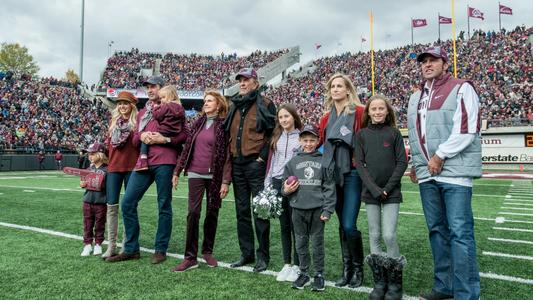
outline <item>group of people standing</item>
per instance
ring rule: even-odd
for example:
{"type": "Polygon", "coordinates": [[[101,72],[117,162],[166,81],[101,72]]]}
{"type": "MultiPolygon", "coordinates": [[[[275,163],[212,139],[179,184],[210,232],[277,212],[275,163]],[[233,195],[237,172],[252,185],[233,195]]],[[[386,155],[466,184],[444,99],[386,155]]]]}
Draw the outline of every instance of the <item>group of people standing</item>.
{"type": "MultiPolygon", "coordinates": [[[[206,205],[201,253],[208,266],[216,267],[218,263],[213,254],[221,200],[228,194],[229,186],[233,185],[240,257],[231,264],[232,269],[254,263],[253,272],[266,271],[270,261],[270,220],[258,218],[252,211],[251,198],[271,184],[283,199],[280,220],[282,253],[284,265],[277,277],[277,281],[291,281],[299,290],[311,282],[308,272],[310,265],[309,242],[312,246],[314,270],[313,291],[324,290],[324,225],[335,211],[339,221],[339,236],[343,267],[342,274],[336,285],[357,288],[363,284],[363,268],[365,261],[372,271],[374,285],[370,299],[401,299],[403,290],[403,270],[408,260],[400,253],[397,237],[399,206],[402,201],[401,179],[408,165],[402,135],[396,127],[395,113],[388,98],[376,94],[363,106],[349,77],[341,74],[334,74],[326,84],[325,106],[327,111],[318,124],[303,125],[295,107],[286,103],[277,107],[260,93],[258,73],[252,68],[244,68],[236,75],[241,91],[229,102],[218,91],[206,91],[201,115],[189,129],[185,124],[183,108],[178,101],[161,101],[162,91],[170,89],[159,75],[151,77],[144,83],[149,98],[146,106],[137,112],[135,95],[125,91],[119,93],[109,129],[106,201],[109,246],[103,257],[109,262],[140,259],[138,203],[154,181],[157,187],[158,221],[152,264],[165,261],[172,230],[172,187],[177,188],[181,173],[188,177],[188,210],[184,260],[171,270],[179,273],[198,267],[199,215],[205,193],[206,205]],[[365,202],[369,230],[370,254],[364,257],[363,236],[357,225],[361,202],[365,202]],[[122,185],[126,189],[121,204],[124,226],[123,252],[117,254],[119,195],[122,185]],[[380,244],[382,237],[387,249],[383,251],[380,244]],[[174,124],[168,131],[164,124],[174,124]]],[[[411,180],[420,184],[420,194],[427,223],[434,260],[435,274],[433,290],[421,296],[425,299],[478,299],[480,294],[471,204],[472,179],[481,176],[481,158],[479,138],[479,100],[471,83],[453,78],[447,73],[448,59],[443,49],[433,46],[418,56],[424,81],[419,91],[409,101],[409,135],[413,164],[411,180]]],[[[85,254],[92,252],[92,228],[86,225],[85,254]]],[[[98,230],[94,253],[103,240],[101,225],[98,230]]],[[[88,149],[91,162],[93,153],[99,146],[88,149]]],[[[93,201],[99,197],[84,197],[85,202],[93,201]]]]}

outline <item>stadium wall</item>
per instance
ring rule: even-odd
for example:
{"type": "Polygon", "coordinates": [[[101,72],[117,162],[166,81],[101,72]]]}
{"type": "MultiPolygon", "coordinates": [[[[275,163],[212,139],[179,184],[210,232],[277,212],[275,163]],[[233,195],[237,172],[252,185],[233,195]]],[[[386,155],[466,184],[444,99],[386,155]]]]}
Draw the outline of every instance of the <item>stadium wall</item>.
{"type": "MultiPolygon", "coordinates": [[[[482,160],[484,169],[509,169],[533,171],[533,127],[528,126],[524,127],[491,128],[482,132],[482,160]]],[[[407,149],[409,145],[407,134],[407,130],[403,129],[401,131],[404,138],[404,143],[407,149]]]]}
{"type": "MultiPolygon", "coordinates": [[[[39,170],[39,165],[38,160],[36,154],[4,154],[0,156],[0,171],[24,171],[39,170]]],[[[62,166],[78,167],[77,156],[76,154],[63,154],[62,166]]],[[[53,155],[46,155],[44,162],[44,166],[46,170],[53,170],[57,169],[55,159],[53,155]]]]}

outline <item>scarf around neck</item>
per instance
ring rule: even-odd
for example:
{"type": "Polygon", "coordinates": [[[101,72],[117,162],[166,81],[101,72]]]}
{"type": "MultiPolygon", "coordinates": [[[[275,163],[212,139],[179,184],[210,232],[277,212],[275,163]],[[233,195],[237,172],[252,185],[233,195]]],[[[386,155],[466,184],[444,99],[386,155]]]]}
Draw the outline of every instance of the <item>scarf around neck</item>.
{"type": "Polygon", "coordinates": [[[242,110],[247,111],[255,102],[257,107],[257,112],[256,131],[260,133],[268,130],[272,130],[275,125],[275,113],[270,112],[268,108],[264,104],[262,96],[260,94],[259,90],[255,90],[245,95],[238,95],[231,100],[233,104],[230,108],[224,124],[225,131],[230,131],[232,122],[234,117],[237,110],[242,110]]]}
{"type": "Polygon", "coordinates": [[[343,175],[351,171],[351,152],[354,149],[355,135],[354,131],[355,113],[349,114],[341,113],[338,117],[335,106],[333,106],[327,123],[324,144],[324,152],[322,160],[322,164],[325,169],[325,173],[328,178],[334,177],[336,184],[343,185],[344,181],[343,175]]]}
{"type": "Polygon", "coordinates": [[[139,127],[137,131],[142,132],[150,120],[152,120],[153,113],[152,112],[154,103],[151,101],[147,101],[146,105],[145,106],[146,110],[141,119],[139,123],[139,127]]]}
{"type": "Polygon", "coordinates": [[[111,144],[113,148],[118,148],[123,147],[132,131],[132,125],[129,121],[128,119],[125,119],[121,117],[119,118],[118,118],[114,127],[112,130],[111,135],[111,144]]]}

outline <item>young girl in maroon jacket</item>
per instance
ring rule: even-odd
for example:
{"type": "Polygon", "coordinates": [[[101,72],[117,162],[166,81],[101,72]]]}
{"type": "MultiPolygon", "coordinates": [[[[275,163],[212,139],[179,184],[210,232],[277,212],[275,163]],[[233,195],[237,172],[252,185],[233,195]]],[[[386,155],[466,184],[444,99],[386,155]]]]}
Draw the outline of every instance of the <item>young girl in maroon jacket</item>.
{"type": "Polygon", "coordinates": [[[397,241],[397,225],[400,202],[402,202],[401,185],[401,179],[407,167],[407,162],[402,135],[396,127],[395,113],[388,99],[381,95],[375,95],[369,99],[364,110],[362,122],[362,129],[357,133],[355,153],[357,168],[363,182],[362,199],[365,203],[369,228],[370,254],[365,260],[372,270],[375,284],[369,299],[402,299],[402,271],[406,261],[405,257],[400,255],[399,247],[397,241]],[[388,251],[383,253],[380,246],[381,232],[388,251]]]}

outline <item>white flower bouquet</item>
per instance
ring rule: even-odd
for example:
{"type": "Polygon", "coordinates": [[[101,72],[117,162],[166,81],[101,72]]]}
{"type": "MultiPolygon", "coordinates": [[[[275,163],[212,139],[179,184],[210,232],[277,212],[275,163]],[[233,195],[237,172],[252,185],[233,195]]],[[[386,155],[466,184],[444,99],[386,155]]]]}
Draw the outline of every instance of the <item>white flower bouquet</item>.
{"type": "Polygon", "coordinates": [[[256,196],[252,199],[252,203],[253,211],[257,216],[259,218],[263,219],[267,219],[278,218],[281,214],[283,210],[282,207],[282,197],[278,195],[278,192],[270,185],[268,185],[256,196]]]}

